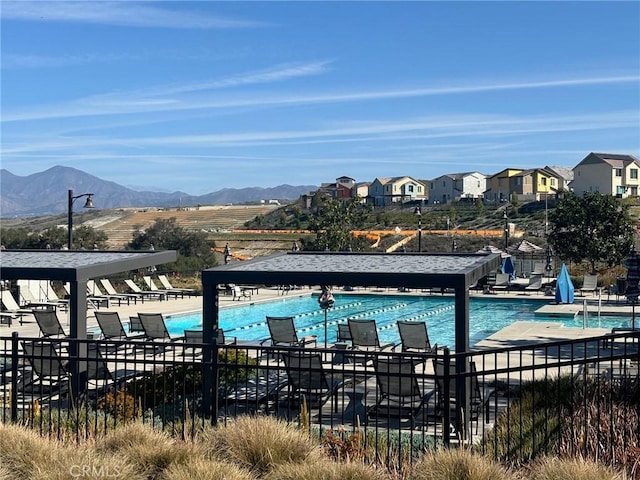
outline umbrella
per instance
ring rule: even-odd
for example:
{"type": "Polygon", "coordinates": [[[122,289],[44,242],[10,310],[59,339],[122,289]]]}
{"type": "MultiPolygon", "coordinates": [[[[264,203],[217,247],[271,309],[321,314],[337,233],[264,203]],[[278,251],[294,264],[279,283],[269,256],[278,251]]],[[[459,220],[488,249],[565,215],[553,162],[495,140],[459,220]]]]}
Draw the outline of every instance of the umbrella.
{"type": "Polygon", "coordinates": [[[511,280],[515,280],[516,276],[515,271],[515,267],[513,263],[512,258],[511,256],[508,256],[504,258],[501,269],[503,274],[509,274],[511,280]]]}
{"type": "Polygon", "coordinates": [[[543,248],[532,243],[526,240],[522,240],[515,248],[514,250],[523,253],[530,253],[532,254],[542,252],[543,248]]]}
{"type": "Polygon", "coordinates": [[[319,306],[324,310],[324,337],[325,349],[327,345],[327,328],[328,324],[327,317],[327,310],[333,306],[335,302],[334,298],[329,287],[327,286],[322,286],[322,292],[318,299],[319,306]]]}
{"type": "Polygon", "coordinates": [[[639,285],[640,277],[640,260],[634,247],[630,253],[626,260],[627,276],[626,278],[627,282],[627,287],[625,295],[632,304],[632,329],[635,329],[635,304],[640,293],[639,285]]]}
{"type": "Polygon", "coordinates": [[[555,298],[556,303],[565,303],[569,304],[574,302],[574,287],[565,264],[562,264],[556,283],[555,298]]]}

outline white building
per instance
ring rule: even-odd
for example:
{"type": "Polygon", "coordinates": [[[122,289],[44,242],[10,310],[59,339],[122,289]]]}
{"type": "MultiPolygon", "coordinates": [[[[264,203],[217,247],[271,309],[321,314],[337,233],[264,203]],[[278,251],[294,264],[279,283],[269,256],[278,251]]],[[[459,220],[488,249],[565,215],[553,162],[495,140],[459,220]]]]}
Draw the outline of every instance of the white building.
{"type": "Polygon", "coordinates": [[[453,202],[465,198],[475,199],[483,197],[483,193],[487,188],[487,176],[478,172],[463,172],[465,173],[446,174],[430,181],[429,186],[429,204],[439,203],[444,204],[453,202]]]}

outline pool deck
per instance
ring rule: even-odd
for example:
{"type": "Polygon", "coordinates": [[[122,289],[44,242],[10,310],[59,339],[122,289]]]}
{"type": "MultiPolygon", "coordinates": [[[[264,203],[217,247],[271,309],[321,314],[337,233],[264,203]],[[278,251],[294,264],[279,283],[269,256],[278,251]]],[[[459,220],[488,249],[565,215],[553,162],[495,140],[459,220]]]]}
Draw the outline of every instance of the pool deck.
{"type": "MultiPolygon", "coordinates": [[[[632,306],[625,304],[623,299],[616,303],[615,298],[608,298],[604,295],[599,301],[597,296],[576,296],[573,304],[556,305],[553,301],[553,297],[542,293],[526,295],[517,291],[486,295],[480,292],[472,292],[471,297],[494,298],[497,302],[501,299],[528,299],[541,302],[541,308],[536,312],[546,316],[563,317],[581,315],[586,301],[589,319],[593,319],[599,311],[605,315],[618,315],[632,317],[632,306]]],[[[501,330],[479,344],[482,348],[486,348],[493,343],[497,346],[507,346],[510,343],[534,342],[570,339],[606,334],[607,329],[597,328],[578,329],[561,327],[560,318],[558,323],[550,322],[518,322],[501,330]]],[[[193,312],[202,310],[202,296],[163,300],[147,300],[143,303],[119,306],[115,304],[101,310],[117,311],[124,322],[139,312],[160,313],[166,316],[193,312]]],[[[227,308],[249,303],[265,302],[280,298],[288,298],[298,296],[306,296],[319,293],[319,289],[306,287],[288,291],[283,294],[282,290],[261,287],[250,299],[234,300],[231,295],[220,295],[220,308],[227,308]]],[[[16,320],[12,327],[0,326],[0,336],[9,336],[14,330],[24,337],[38,337],[40,332],[33,316],[26,315],[22,326],[16,320]]],[[[385,290],[384,295],[407,295],[426,296],[431,294],[419,291],[399,292],[395,290],[385,290]]],[[[87,331],[95,331],[98,327],[92,310],[88,310],[87,331]]],[[[344,291],[335,289],[334,293],[346,294],[381,293],[375,290],[356,289],[352,291],[344,291]]],[[[57,314],[64,329],[68,329],[69,321],[67,312],[59,310],[57,314]]]]}

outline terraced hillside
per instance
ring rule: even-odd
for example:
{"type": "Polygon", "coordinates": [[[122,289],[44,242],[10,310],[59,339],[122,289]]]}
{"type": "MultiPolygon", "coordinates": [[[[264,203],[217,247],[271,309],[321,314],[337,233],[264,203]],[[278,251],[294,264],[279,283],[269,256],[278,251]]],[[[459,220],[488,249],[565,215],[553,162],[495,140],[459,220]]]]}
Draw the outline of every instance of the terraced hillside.
{"type": "Polygon", "coordinates": [[[185,229],[212,232],[242,228],[245,222],[254,218],[259,215],[268,213],[279,207],[274,205],[248,205],[246,206],[211,206],[178,210],[174,209],[168,210],[149,209],[143,210],[119,210],[109,217],[107,222],[94,226],[105,232],[108,237],[109,248],[121,248],[131,240],[134,233],[139,227],[143,229],[154,223],[156,219],[166,219],[175,218],[177,223],[185,229]]]}

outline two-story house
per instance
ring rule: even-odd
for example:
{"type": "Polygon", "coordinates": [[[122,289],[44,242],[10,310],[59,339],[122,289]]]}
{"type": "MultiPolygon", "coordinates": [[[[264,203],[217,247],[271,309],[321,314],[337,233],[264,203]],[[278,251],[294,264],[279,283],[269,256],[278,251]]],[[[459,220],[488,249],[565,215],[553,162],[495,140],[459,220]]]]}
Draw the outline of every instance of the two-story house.
{"type": "Polygon", "coordinates": [[[548,196],[554,196],[558,193],[558,188],[562,180],[558,175],[551,171],[544,168],[536,168],[532,169],[524,170],[518,174],[514,175],[511,182],[511,195],[516,194],[521,201],[535,201],[543,199],[548,196]]]}
{"type": "Polygon", "coordinates": [[[487,176],[478,172],[463,172],[465,173],[446,174],[429,181],[429,203],[440,203],[445,204],[465,198],[475,199],[476,198],[482,198],[487,186],[486,180],[487,176]]]}
{"type": "Polygon", "coordinates": [[[492,202],[509,202],[511,199],[511,194],[514,190],[516,186],[515,176],[521,173],[523,169],[507,168],[486,178],[487,185],[487,189],[484,194],[485,200],[492,202]]]}
{"type": "Polygon", "coordinates": [[[383,178],[379,177],[374,180],[369,187],[368,203],[378,206],[385,206],[412,201],[427,201],[425,184],[406,175],[401,177],[383,178]]]}
{"type": "Polygon", "coordinates": [[[640,161],[632,155],[620,154],[596,153],[592,152],[573,168],[574,178],[570,185],[571,189],[578,195],[588,192],[596,192],[613,195],[619,198],[634,197],[638,196],[638,188],[640,184],[639,174],[640,168],[640,161]]]}

